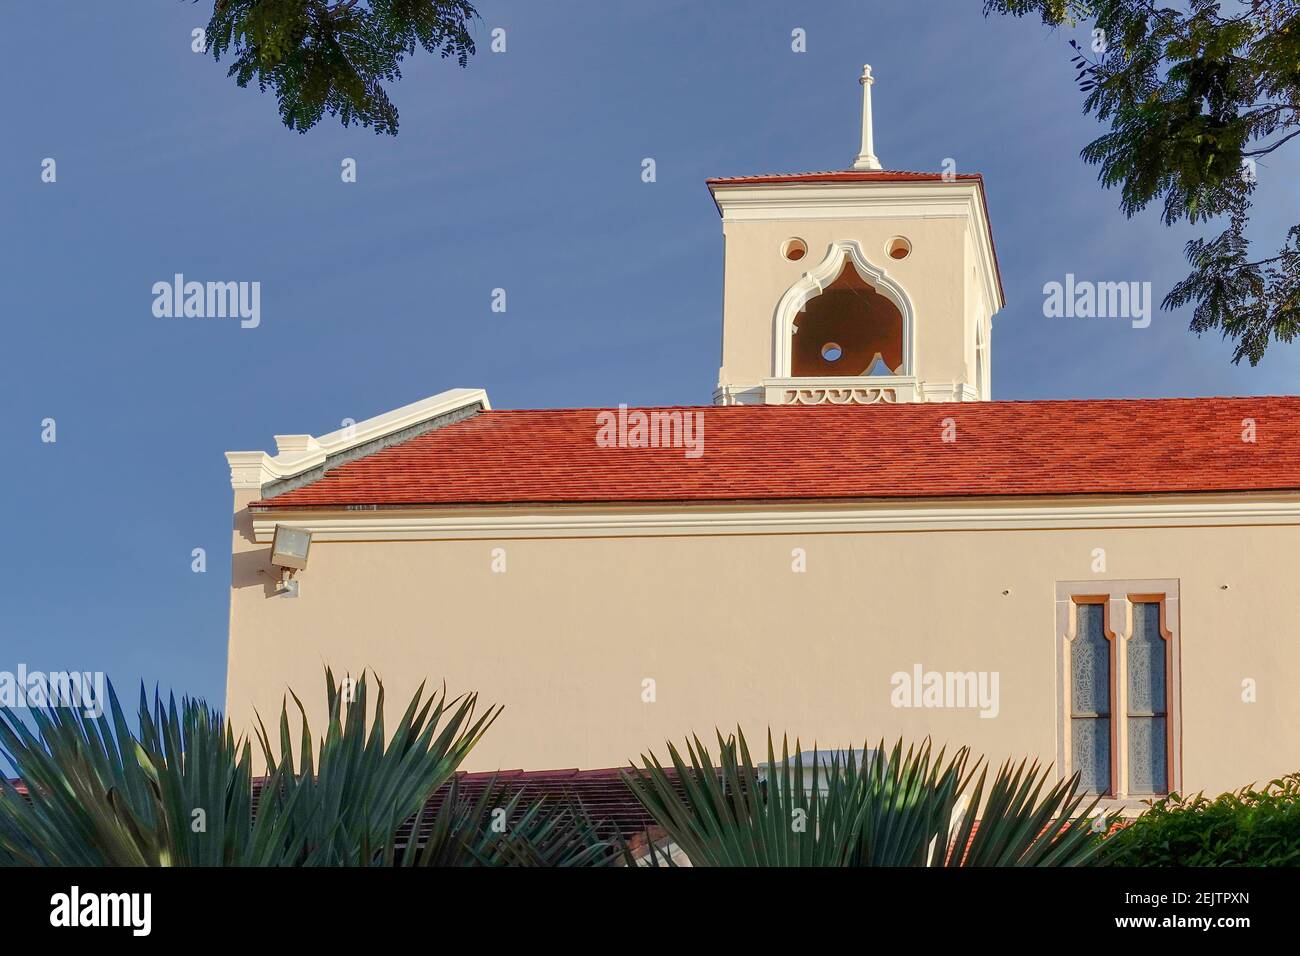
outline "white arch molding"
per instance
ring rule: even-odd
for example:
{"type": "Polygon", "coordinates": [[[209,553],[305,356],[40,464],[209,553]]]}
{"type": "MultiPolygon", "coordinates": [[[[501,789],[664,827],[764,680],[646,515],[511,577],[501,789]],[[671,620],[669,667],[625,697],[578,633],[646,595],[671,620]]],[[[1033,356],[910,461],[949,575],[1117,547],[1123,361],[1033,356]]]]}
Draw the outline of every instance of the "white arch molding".
{"type": "Polygon", "coordinates": [[[916,367],[914,325],[914,308],[905,290],[883,268],[873,265],[865,256],[857,240],[838,240],[830,244],[826,255],[820,264],[807,272],[786,291],[776,307],[773,325],[773,378],[784,379],[791,378],[791,339],[794,332],[794,320],[811,299],[819,295],[840,273],[847,258],[861,277],[898,309],[903,319],[903,367],[894,374],[899,377],[914,376],[916,367]]]}

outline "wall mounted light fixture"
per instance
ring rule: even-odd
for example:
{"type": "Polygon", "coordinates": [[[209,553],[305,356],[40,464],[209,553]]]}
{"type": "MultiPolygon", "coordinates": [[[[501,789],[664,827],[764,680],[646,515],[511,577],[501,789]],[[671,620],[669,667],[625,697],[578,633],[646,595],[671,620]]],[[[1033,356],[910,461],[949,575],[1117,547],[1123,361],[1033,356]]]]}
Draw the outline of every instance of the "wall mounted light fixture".
{"type": "Polygon", "coordinates": [[[305,529],[276,524],[272,547],[271,564],[280,571],[279,591],[285,596],[294,597],[298,595],[298,581],[294,580],[294,575],[306,567],[311,540],[311,532],[305,529]]]}

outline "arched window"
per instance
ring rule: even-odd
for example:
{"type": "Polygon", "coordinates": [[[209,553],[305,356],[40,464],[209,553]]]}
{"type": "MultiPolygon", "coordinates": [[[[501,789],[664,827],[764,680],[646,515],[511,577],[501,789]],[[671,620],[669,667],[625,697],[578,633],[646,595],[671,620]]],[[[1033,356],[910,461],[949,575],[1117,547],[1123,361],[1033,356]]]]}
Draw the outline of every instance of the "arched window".
{"type": "Polygon", "coordinates": [[[1070,647],[1069,665],[1071,682],[1070,738],[1072,743],[1071,765],[1080,775],[1080,782],[1086,793],[1107,794],[1112,793],[1112,736],[1111,719],[1113,643],[1106,624],[1107,605],[1103,600],[1076,604],[1076,635],[1070,647]]]}
{"type": "Polygon", "coordinates": [[[858,274],[851,261],[846,258],[838,275],[822,293],[809,300],[793,322],[791,346],[791,375],[797,377],[887,375],[899,374],[904,364],[903,318],[899,309],[858,274]]]}
{"type": "Polygon", "coordinates": [[[908,296],[884,269],[869,262],[855,240],[839,240],[831,243],[823,260],[787,289],[774,315],[773,374],[776,378],[907,376],[914,375],[913,333],[914,311],[908,296]]]}

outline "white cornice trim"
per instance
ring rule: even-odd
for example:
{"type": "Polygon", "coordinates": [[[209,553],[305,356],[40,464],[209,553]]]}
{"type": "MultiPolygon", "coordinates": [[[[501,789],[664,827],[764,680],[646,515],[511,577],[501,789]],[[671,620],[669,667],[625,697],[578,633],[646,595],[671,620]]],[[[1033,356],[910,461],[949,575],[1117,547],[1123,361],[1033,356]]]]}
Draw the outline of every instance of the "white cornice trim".
{"type": "Polygon", "coordinates": [[[277,454],[273,456],[263,451],[234,451],[225,453],[231,472],[231,486],[238,490],[256,490],[269,482],[295,476],[323,464],[328,457],[387,436],[444,414],[477,404],[485,410],[491,409],[487,394],[483,389],[455,388],[318,437],[309,435],[276,435],[277,454]]]}
{"type": "Polygon", "coordinates": [[[742,221],[826,218],[860,219],[965,215],[971,204],[980,204],[979,184],[974,180],[936,181],[924,182],[849,182],[815,183],[803,182],[748,184],[715,184],[711,190],[724,221],[742,221]]]}
{"type": "Polygon", "coordinates": [[[1080,504],[1069,500],[991,502],[976,499],[935,502],[785,505],[768,507],[739,505],[651,506],[575,506],[345,511],[257,511],[252,517],[257,542],[270,543],[277,523],[310,529],[315,542],[521,538],[679,536],[753,534],[1045,530],[1084,528],[1300,525],[1300,496],[1205,496],[1106,498],[1080,504]]]}
{"type": "Polygon", "coordinates": [[[767,378],[752,386],[721,386],[713,394],[714,404],[728,405],[745,404],[873,404],[878,401],[889,403],[937,403],[978,401],[983,398],[974,386],[963,382],[919,382],[915,376],[852,376],[836,377],[767,378]],[[818,403],[790,396],[796,392],[831,392],[837,395],[823,395],[818,403]]]}

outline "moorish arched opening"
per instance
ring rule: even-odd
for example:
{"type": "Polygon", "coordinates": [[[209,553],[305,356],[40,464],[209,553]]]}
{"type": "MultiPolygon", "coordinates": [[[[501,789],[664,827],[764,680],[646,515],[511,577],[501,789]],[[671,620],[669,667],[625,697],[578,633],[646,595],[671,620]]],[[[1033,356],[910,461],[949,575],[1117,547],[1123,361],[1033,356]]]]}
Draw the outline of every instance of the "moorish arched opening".
{"type": "Polygon", "coordinates": [[[789,287],[776,307],[773,329],[773,375],[777,378],[854,378],[866,376],[913,376],[915,360],[913,337],[914,309],[906,292],[883,268],[868,262],[856,240],[832,241],[823,260],[789,287]]]}
{"type": "Polygon", "coordinates": [[[861,276],[846,256],[838,275],[820,294],[810,299],[793,321],[790,349],[790,375],[797,377],[887,375],[899,374],[904,366],[904,321],[900,310],[861,276]]]}

